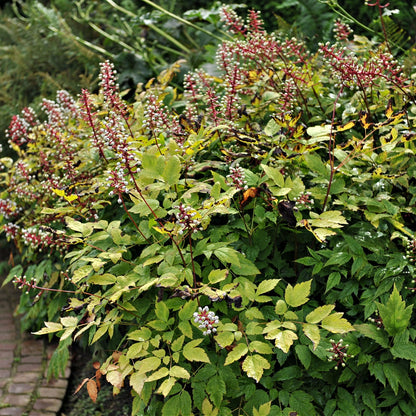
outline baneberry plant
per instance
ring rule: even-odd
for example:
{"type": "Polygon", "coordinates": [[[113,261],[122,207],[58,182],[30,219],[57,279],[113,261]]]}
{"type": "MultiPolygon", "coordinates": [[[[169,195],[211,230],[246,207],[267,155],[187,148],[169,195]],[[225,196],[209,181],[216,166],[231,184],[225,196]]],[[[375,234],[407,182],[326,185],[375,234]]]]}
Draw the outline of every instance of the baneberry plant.
{"type": "Polygon", "coordinates": [[[22,294],[21,307],[36,334],[56,334],[61,343],[50,370],[62,370],[69,344],[75,340],[95,349],[100,366],[96,370],[112,384],[116,395],[127,383],[132,389],[134,414],[174,415],[242,413],[284,415],[411,414],[414,405],[415,337],[411,283],[416,273],[411,259],[415,212],[413,195],[415,118],[414,87],[410,78],[383,48],[368,41],[361,48],[322,44],[320,54],[311,54],[300,41],[266,33],[259,14],[251,11],[246,22],[228,8],[222,14],[234,37],[218,46],[216,75],[200,70],[186,75],[183,95],[170,85],[181,64],[177,63],[136,93],[136,102],[129,106],[121,97],[112,63],[101,64],[100,92],[96,95],[84,90],[76,100],[63,93],[53,102],[45,102],[46,120],[23,123],[24,115],[12,121],[25,128],[10,128],[20,158],[15,162],[2,158],[2,228],[8,239],[15,244],[19,264],[8,275],[29,292],[22,294]]]}

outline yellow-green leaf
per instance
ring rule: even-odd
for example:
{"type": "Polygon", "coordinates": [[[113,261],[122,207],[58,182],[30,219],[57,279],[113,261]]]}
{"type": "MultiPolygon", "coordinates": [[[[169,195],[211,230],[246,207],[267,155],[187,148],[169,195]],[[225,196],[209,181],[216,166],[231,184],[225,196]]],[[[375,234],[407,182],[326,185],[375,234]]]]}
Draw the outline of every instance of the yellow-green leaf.
{"type": "Polygon", "coordinates": [[[176,382],[176,378],[172,377],[167,378],[169,379],[164,380],[160,386],[157,391],[157,393],[161,394],[165,397],[167,396],[176,382]]]}
{"type": "Polygon", "coordinates": [[[62,324],[54,322],[45,322],[45,327],[40,330],[36,332],[33,332],[34,335],[42,335],[57,332],[63,329],[63,328],[62,324]]]}
{"type": "Polygon", "coordinates": [[[236,345],[228,354],[225,361],[224,365],[228,365],[235,361],[239,360],[243,355],[247,354],[248,350],[247,344],[244,342],[236,345]]]}
{"type": "Polygon", "coordinates": [[[258,341],[252,341],[249,345],[249,349],[251,352],[255,351],[259,353],[260,354],[272,354],[273,352],[273,350],[270,344],[266,342],[258,341]]]}
{"type": "Polygon", "coordinates": [[[256,294],[256,295],[260,295],[268,292],[274,289],[278,283],[279,283],[280,279],[269,279],[261,281],[257,289],[256,294]]]}
{"type": "Polygon", "coordinates": [[[276,303],[275,308],[275,313],[279,315],[283,315],[287,310],[288,308],[286,303],[283,299],[279,299],[276,303]]]}
{"type": "Polygon", "coordinates": [[[288,353],[289,350],[292,345],[294,340],[298,339],[298,338],[297,334],[290,330],[283,330],[278,333],[275,337],[275,343],[276,347],[280,348],[283,352],[288,353]]]}
{"type": "Polygon", "coordinates": [[[168,368],[164,367],[163,367],[158,370],[152,373],[146,380],[146,382],[149,382],[158,380],[167,376],[168,374],[169,376],[169,372],[168,368]]]}
{"type": "Polygon", "coordinates": [[[344,333],[355,330],[353,326],[344,318],[342,318],[343,314],[344,313],[339,312],[331,314],[322,320],[322,327],[327,330],[334,333],[344,333]]]}
{"type": "Polygon", "coordinates": [[[153,356],[153,357],[146,358],[140,361],[136,362],[135,366],[135,370],[136,368],[138,374],[143,374],[152,371],[156,370],[161,364],[161,359],[157,357],[153,356]]]}
{"type": "Polygon", "coordinates": [[[270,362],[260,355],[254,354],[255,355],[250,355],[246,357],[242,365],[242,369],[247,373],[247,376],[252,378],[259,382],[262,377],[264,370],[270,368],[270,362]]]}
{"type": "Polygon", "coordinates": [[[314,351],[319,344],[320,340],[320,332],[318,326],[314,324],[308,324],[306,323],[302,325],[302,326],[304,334],[312,341],[313,345],[313,346],[314,351]]]}
{"type": "Polygon", "coordinates": [[[213,284],[217,283],[226,279],[229,273],[230,272],[226,269],[215,269],[210,272],[208,276],[208,279],[211,284],[213,284]]]}
{"type": "Polygon", "coordinates": [[[202,348],[196,346],[198,345],[204,340],[202,339],[196,339],[189,342],[184,346],[183,350],[183,354],[185,358],[189,361],[205,362],[209,363],[210,361],[206,353],[202,348]]]}
{"type": "Polygon", "coordinates": [[[74,284],[77,283],[85,277],[89,275],[89,273],[93,271],[93,267],[90,265],[85,265],[76,270],[74,272],[71,279],[74,284]]]}
{"type": "Polygon", "coordinates": [[[289,284],[285,291],[285,300],[288,305],[293,307],[297,307],[302,305],[306,303],[309,299],[308,297],[310,293],[311,284],[312,280],[310,280],[297,284],[293,287],[289,284]]]}
{"type": "Polygon", "coordinates": [[[178,366],[174,366],[170,369],[169,374],[169,375],[173,377],[180,378],[188,379],[190,378],[190,374],[189,373],[185,368],[178,366]]]}
{"type": "Polygon", "coordinates": [[[230,345],[234,342],[235,337],[233,332],[224,331],[219,333],[214,337],[216,342],[223,348],[224,348],[230,345]]]}
{"type": "Polygon", "coordinates": [[[321,321],[325,318],[331,313],[335,306],[336,305],[325,305],[315,309],[315,310],[309,313],[306,317],[306,322],[313,324],[317,323],[321,321]]]}
{"type": "Polygon", "coordinates": [[[146,374],[140,374],[136,372],[132,374],[130,378],[130,384],[131,386],[138,395],[142,395],[141,394],[146,378],[146,374]]]}

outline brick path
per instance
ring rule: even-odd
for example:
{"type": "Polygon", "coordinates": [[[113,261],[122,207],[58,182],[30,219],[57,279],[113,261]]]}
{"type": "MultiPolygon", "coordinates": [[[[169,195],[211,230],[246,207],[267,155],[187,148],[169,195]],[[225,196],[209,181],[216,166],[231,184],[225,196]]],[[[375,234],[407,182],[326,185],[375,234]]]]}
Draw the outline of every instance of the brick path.
{"type": "Polygon", "coordinates": [[[46,344],[44,340],[35,338],[29,334],[22,334],[19,325],[19,320],[13,316],[18,300],[18,294],[11,284],[1,287],[2,280],[0,280],[0,416],[56,416],[59,412],[67,388],[69,373],[69,367],[64,377],[47,382],[45,375],[49,358],[53,351],[53,347],[46,344]]]}

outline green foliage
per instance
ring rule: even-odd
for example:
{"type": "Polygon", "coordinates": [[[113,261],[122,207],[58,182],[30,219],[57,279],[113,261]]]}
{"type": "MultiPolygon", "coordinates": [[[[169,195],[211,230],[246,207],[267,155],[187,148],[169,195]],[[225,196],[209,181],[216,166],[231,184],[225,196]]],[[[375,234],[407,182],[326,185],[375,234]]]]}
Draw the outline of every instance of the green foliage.
{"type": "Polygon", "coordinates": [[[52,358],[52,370],[61,371],[69,344],[76,341],[95,349],[99,363],[98,374],[111,384],[115,395],[127,384],[133,390],[133,414],[164,415],[216,414],[299,415],[411,414],[415,405],[414,386],[416,369],[412,282],[415,274],[414,201],[416,103],[413,83],[383,47],[365,38],[321,46],[319,54],[310,54],[302,42],[267,34],[258,15],[253,11],[245,22],[231,9],[224,9],[223,18],[230,27],[230,39],[218,47],[215,74],[201,70],[186,74],[183,94],[171,82],[181,69],[179,61],[137,90],[134,103],[129,106],[120,95],[111,63],[101,63],[100,89],[96,95],[83,89],[77,101],[61,90],[54,102],[45,102],[45,123],[25,111],[14,117],[9,131],[10,143],[19,155],[18,161],[1,158],[1,228],[18,253],[20,262],[7,277],[28,290],[22,294],[20,309],[34,333],[60,338],[60,352],[52,358]],[[347,56],[342,43],[352,46],[347,56]]]}

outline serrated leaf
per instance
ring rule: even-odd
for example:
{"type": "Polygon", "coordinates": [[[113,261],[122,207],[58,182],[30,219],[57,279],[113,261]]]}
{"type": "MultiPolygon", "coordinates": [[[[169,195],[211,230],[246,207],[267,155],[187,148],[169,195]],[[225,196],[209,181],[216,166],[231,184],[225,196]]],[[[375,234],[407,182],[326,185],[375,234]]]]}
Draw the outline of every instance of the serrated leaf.
{"type": "Polygon", "coordinates": [[[317,323],[321,321],[329,315],[335,307],[335,305],[325,305],[315,309],[315,310],[309,313],[306,317],[306,322],[313,324],[317,323]]]}
{"type": "Polygon", "coordinates": [[[180,378],[188,379],[190,378],[190,374],[189,373],[185,368],[178,366],[174,366],[170,369],[169,374],[169,375],[173,377],[180,378]]]}
{"type": "Polygon", "coordinates": [[[285,184],[284,182],[284,178],[282,174],[278,168],[274,168],[266,165],[261,165],[262,168],[266,174],[275,184],[281,188],[283,188],[285,184]]]}
{"type": "Polygon", "coordinates": [[[165,160],[165,164],[162,176],[166,183],[170,185],[174,185],[178,183],[180,177],[181,169],[181,163],[178,157],[176,156],[172,156],[165,160]]]}
{"type": "Polygon", "coordinates": [[[165,397],[169,394],[171,390],[176,383],[176,378],[172,377],[167,378],[169,379],[164,380],[160,386],[157,391],[157,393],[161,394],[165,397]]]}
{"type": "Polygon", "coordinates": [[[224,331],[217,334],[214,338],[217,343],[223,348],[224,348],[230,345],[234,342],[235,339],[234,334],[233,332],[224,331]]]}
{"type": "Polygon", "coordinates": [[[295,348],[296,354],[301,362],[305,368],[306,369],[308,369],[310,365],[312,356],[310,350],[306,345],[299,344],[295,346],[295,348]]]}
{"type": "Polygon", "coordinates": [[[38,331],[34,332],[32,332],[32,334],[37,335],[42,335],[57,332],[63,329],[63,328],[62,324],[53,322],[45,322],[45,327],[38,331]]]}
{"type": "Polygon", "coordinates": [[[255,355],[250,355],[246,357],[242,365],[242,369],[247,373],[247,376],[252,378],[259,382],[262,377],[264,370],[270,368],[270,362],[260,355],[254,354],[255,355]]]}
{"type": "Polygon", "coordinates": [[[254,352],[253,351],[260,353],[258,354],[272,354],[273,352],[273,350],[270,344],[265,342],[259,341],[252,341],[251,343],[250,341],[249,348],[250,352],[254,352]]]}
{"type": "Polygon", "coordinates": [[[312,341],[313,345],[313,346],[314,351],[319,344],[320,340],[320,332],[318,326],[314,324],[310,324],[304,323],[306,324],[302,324],[302,328],[305,335],[312,341]]]}
{"type": "Polygon", "coordinates": [[[155,308],[155,313],[156,315],[161,321],[166,322],[168,321],[169,315],[169,310],[165,303],[162,301],[158,302],[157,301],[155,308]]]}
{"type": "Polygon", "coordinates": [[[114,284],[116,282],[116,278],[114,275],[107,273],[100,275],[94,275],[89,278],[88,281],[89,284],[104,285],[114,284]]]}
{"type": "Polygon", "coordinates": [[[288,305],[293,307],[297,307],[302,305],[306,303],[309,299],[308,297],[310,293],[311,284],[312,280],[311,280],[296,284],[293,288],[289,283],[285,291],[285,300],[288,305]]]}
{"type": "Polygon", "coordinates": [[[210,361],[206,353],[202,348],[196,346],[198,345],[204,340],[202,339],[197,339],[189,342],[184,346],[183,350],[183,354],[185,358],[189,361],[191,361],[204,362],[209,363],[210,361]]]}
{"type": "Polygon", "coordinates": [[[290,348],[293,344],[294,340],[298,339],[298,338],[297,334],[290,330],[284,330],[279,332],[278,332],[274,338],[275,340],[275,346],[281,349],[283,352],[288,353],[290,348]]]}
{"type": "Polygon", "coordinates": [[[375,325],[367,324],[358,324],[360,325],[355,325],[354,328],[358,330],[361,334],[375,341],[381,346],[384,348],[388,348],[389,342],[389,340],[385,332],[380,329],[378,329],[375,325]]]}
{"type": "Polygon", "coordinates": [[[118,370],[109,371],[107,372],[106,377],[107,381],[111,384],[118,389],[121,389],[123,385],[123,377],[120,371],[117,369],[118,370]]]}
{"type": "Polygon", "coordinates": [[[135,363],[135,370],[136,368],[138,374],[142,374],[150,372],[156,370],[161,364],[161,359],[158,357],[152,356],[154,357],[149,357],[144,359],[140,361],[135,363]]]}
{"type": "Polygon", "coordinates": [[[188,300],[183,306],[180,310],[178,314],[180,320],[183,321],[188,321],[193,317],[193,313],[196,311],[197,307],[197,301],[195,300],[188,300]]]}
{"type": "Polygon", "coordinates": [[[391,349],[390,350],[391,354],[396,358],[400,358],[411,361],[415,361],[416,363],[416,345],[413,343],[408,342],[410,343],[395,343],[391,349]]]}
{"type": "Polygon", "coordinates": [[[343,313],[338,312],[328,316],[322,320],[322,327],[327,330],[333,333],[344,333],[354,331],[354,327],[343,317],[342,319],[343,313]]]}
{"type": "Polygon", "coordinates": [[[93,271],[93,267],[90,265],[84,265],[73,272],[72,279],[71,279],[74,284],[79,282],[81,280],[87,276],[93,271]]]}
{"type": "Polygon", "coordinates": [[[260,295],[268,292],[274,289],[278,283],[279,283],[280,279],[268,279],[266,280],[262,280],[258,286],[256,293],[256,295],[260,295]]]}
{"type": "Polygon", "coordinates": [[[257,409],[253,407],[253,416],[267,416],[270,414],[271,408],[271,401],[270,401],[266,403],[265,403],[260,406],[258,410],[257,409]]]}
{"type": "Polygon", "coordinates": [[[130,376],[130,380],[129,381],[131,386],[138,395],[141,395],[142,390],[146,379],[146,374],[140,374],[136,372],[130,376]]]}
{"type": "Polygon", "coordinates": [[[98,393],[98,389],[96,381],[92,379],[89,379],[87,383],[87,388],[88,394],[91,399],[93,402],[94,403],[96,402],[98,393]]]}
{"type": "Polygon", "coordinates": [[[61,324],[65,327],[73,327],[77,325],[78,323],[78,319],[79,318],[70,316],[71,317],[61,317],[60,320],[61,324]]]}
{"type": "Polygon", "coordinates": [[[240,343],[235,346],[231,351],[229,351],[224,364],[225,366],[230,364],[235,361],[239,360],[243,355],[247,354],[248,350],[247,344],[244,342],[245,343],[240,343]]]}
{"type": "Polygon", "coordinates": [[[230,272],[226,269],[215,269],[210,272],[208,276],[208,279],[211,284],[214,284],[222,281],[226,279],[229,273],[230,272]]]}
{"type": "Polygon", "coordinates": [[[211,400],[215,406],[219,408],[223,399],[224,395],[226,392],[226,386],[225,382],[221,376],[219,375],[213,375],[215,376],[211,377],[206,385],[206,391],[209,395],[211,400]]]}
{"type": "Polygon", "coordinates": [[[286,303],[283,299],[279,299],[276,303],[275,308],[275,313],[279,315],[282,315],[286,313],[288,308],[288,307],[286,303]]]}
{"type": "Polygon", "coordinates": [[[169,368],[163,367],[158,370],[154,372],[148,377],[147,376],[146,382],[149,382],[158,380],[165,377],[170,373],[168,369],[169,368]]]}
{"type": "Polygon", "coordinates": [[[205,416],[217,416],[219,411],[218,407],[214,409],[208,398],[205,398],[202,403],[202,415],[205,416]]]}
{"type": "Polygon", "coordinates": [[[385,305],[381,304],[378,304],[378,307],[381,319],[383,320],[383,324],[385,329],[389,335],[393,336],[401,332],[408,327],[410,320],[413,306],[411,304],[407,307],[395,285],[393,291],[385,305]]]}

